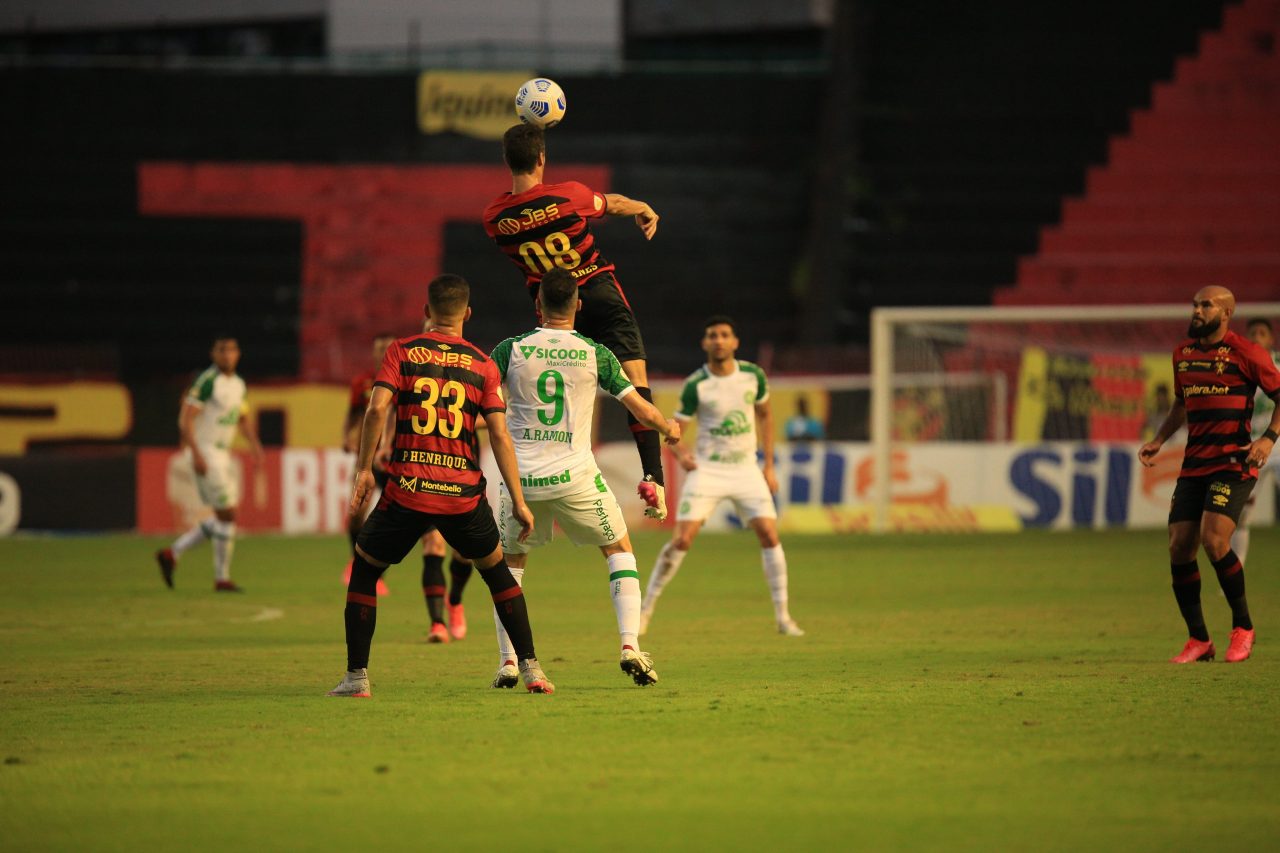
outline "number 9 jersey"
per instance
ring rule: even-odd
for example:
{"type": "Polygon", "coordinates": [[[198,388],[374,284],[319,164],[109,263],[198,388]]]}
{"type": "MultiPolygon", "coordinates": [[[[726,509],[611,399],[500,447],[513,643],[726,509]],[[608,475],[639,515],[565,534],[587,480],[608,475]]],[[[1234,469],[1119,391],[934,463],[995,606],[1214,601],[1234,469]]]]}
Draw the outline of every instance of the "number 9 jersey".
{"type": "Polygon", "coordinates": [[[505,193],[490,203],[482,215],[485,231],[514,264],[524,273],[530,294],[535,297],[542,276],[556,266],[568,270],[579,286],[596,275],[616,269],[599,252],[586,220],[604,216],[608,208],[604,196],[577,182],[539,184],[519,194],[505,193]]]}
{"type": "Polygon", "coordinates": [[[518,459],[522,488],[528,501],[549,500],[579,489],[582,483],[591,483],[598,473],[591,445],[593,414],[598,389],[620,399],[634,390],[616,357],[607,348],[574,331],[540,327],[521,336],[504,340],[494,350],[491,357],[504,381],[508,406],[508,426],[518,459]]]}
{"type": "Polygon", "coordinates": [[[383,499],[420,512],[452,515],[472,510],[486,492],[486,482],[481,471],[476,416],[505,411],[499,373],[494,363],[466,339],[432,331],[394,341],[387,350],[373,386],[387,388],[393,395],[396,427],[383,499]]]}

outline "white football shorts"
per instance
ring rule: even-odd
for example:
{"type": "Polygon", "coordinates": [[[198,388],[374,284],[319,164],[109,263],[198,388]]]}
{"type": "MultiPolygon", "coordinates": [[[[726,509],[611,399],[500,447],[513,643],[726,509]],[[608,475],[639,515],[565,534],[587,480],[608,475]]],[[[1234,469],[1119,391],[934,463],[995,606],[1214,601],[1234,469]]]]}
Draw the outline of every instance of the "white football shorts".
{"type": "MultiPolygon", "coordinates": [[[[201,451],[206,464],[206,473],[202,476],[196,473],[195,480],[198,492],[202,503],[216,510],[238,507],[240,492],[238,469],[229,451],[214,449],[205,449],[201,451]]],[[[190,461],[190,449],[186,453],[190,461]]]]}
{"type": "Polygon", "coordinates": [[[677,521],[705,521],[721,500],[733,501],[735,513],[745,521],[761,518],[776,518],[777,514],[773,499],[761,470],[753,464],[727,465],[699,461],[697,468],[685,475],[677,511],[677,521]]]}
{"type": "Polygon", "coordinates": [[[522,528],[512,515],[510,495],[504,483],[500,486],[499,525],[501,544],[505,553],[524,554],[534,548],[551,542],[554,535],[554,524],[558,524],[574,545],[606,546],[621,540],[628,532],[620,506],[602,476],[597,476],[593,479],[584,478],[580,486],[569,493],[553,499],[527,501],[534,518],[534,531],[524,543],[518,540],[522,528]]]}

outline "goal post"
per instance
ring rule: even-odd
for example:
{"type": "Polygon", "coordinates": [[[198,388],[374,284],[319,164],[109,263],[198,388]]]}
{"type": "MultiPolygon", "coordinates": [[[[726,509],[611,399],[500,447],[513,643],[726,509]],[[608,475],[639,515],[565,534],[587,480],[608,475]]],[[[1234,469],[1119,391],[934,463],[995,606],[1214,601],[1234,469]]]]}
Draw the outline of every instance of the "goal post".
{"type": "MultiPolygon", "coordinates": [[[[917,428],[923,411],[955,414],[958,387],[971,376],[990,375],[991,405],[968,405],[960,416],[967,421],[989,416],[991,423],[951,424],[949,442],[959,433],[972,442],[1000,442],[1008,435],[1012,442],[1085,441],[1110,442],[1137,441],[1147,413],[1145,396],[1154,383],[1173,384],[1168,364],[1172,348],[1185,337],[1191,311],[1190,303],[1174,304],[875,308],[871,316],[871,529],[877,533],[891,529],[892,481],[896,446],[931,440],[917,428]],[[940,375],[949,393],[924,402],[904,399],[902,390],[927,375],[936,387],[940,375]]],[[[1238,305],[1231,325],[1241,335],[1248,320],[1258,316],[1280,323],[1280,301],[1238,305]]]]}

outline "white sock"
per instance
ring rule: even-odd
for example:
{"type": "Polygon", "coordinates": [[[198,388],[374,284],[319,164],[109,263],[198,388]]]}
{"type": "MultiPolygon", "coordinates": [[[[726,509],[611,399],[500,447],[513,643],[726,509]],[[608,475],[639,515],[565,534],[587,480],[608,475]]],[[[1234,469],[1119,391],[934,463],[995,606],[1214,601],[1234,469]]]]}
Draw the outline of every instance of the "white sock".
{"type": "Polygon", "coordinates": [[[675,576],[688,551],[676,548],[672,542],[668,541],[661,550],[653,568],[645,593],[646,609],[651,612],[664,588],[675,576]]]}
{"type": "Polygon", "coordinates": [[[1250,531],[1248,527],[1244,527],[1238,526],[1232,536],[1230,541],[1231,549],[1239,559],[1242,565],[1247,565],[1247,556],[1249,548],[1250,538],[1250,531]]]}
{"type": "Polygon", "coordinates": [[[624,552],[610,555],[607,559],[609,572],[610,590],[617,620],[621,644],[639,650],[638,634],[641,608],[641,594],[636,560],[634,554],[624,552]]]}
{"type": "Polygon", "coordinates": [[[171,550],[176,558],[205,539],[211,537],[216,521],[211,519],[203,521],[181,535],[171,544],[171,550]]]}
{"type": "MultiPolygon", "coordinates": [[[[498,665],[502,665],[509,661],[516,662],[516,655],[513,644],[503,626],[495,606],[493,614],[496,630],[500,660],[498,665]]],[[[522,579],[525,569],[510,568],[510,572],[518,585],[522,586],[522,579]]]]}
{"type": "Polygon", "coordinates": [[[215,580],[220,581],[230,581],[230,563],[234,549],[236,529],[236,522],[215,521],[212,535],[213,543],[215,580]]]}
{"type": "Polygon", "coordinates": [[[788,606],[788,584],[786,559],[781,543],[771,548],[763,548],[761,552],[763,569],[767,583],[769,587],[777,621],[781,622],[790,621],[788,606]]]}

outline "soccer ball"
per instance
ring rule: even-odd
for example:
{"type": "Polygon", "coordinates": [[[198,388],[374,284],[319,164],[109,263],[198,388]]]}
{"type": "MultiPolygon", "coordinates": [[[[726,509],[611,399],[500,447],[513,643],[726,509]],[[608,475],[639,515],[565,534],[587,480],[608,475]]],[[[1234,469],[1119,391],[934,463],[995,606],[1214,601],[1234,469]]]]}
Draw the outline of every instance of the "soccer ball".
{"type": "Polygon", "coordinates": [[[553,127],[563,119],[567,106],[564,93],[560,86],[552,80],[545,78],[534,78],[523,84],[518,91],[514,100],[516,113],[522,122],[535,125],[545,129],[553,127]]]}

